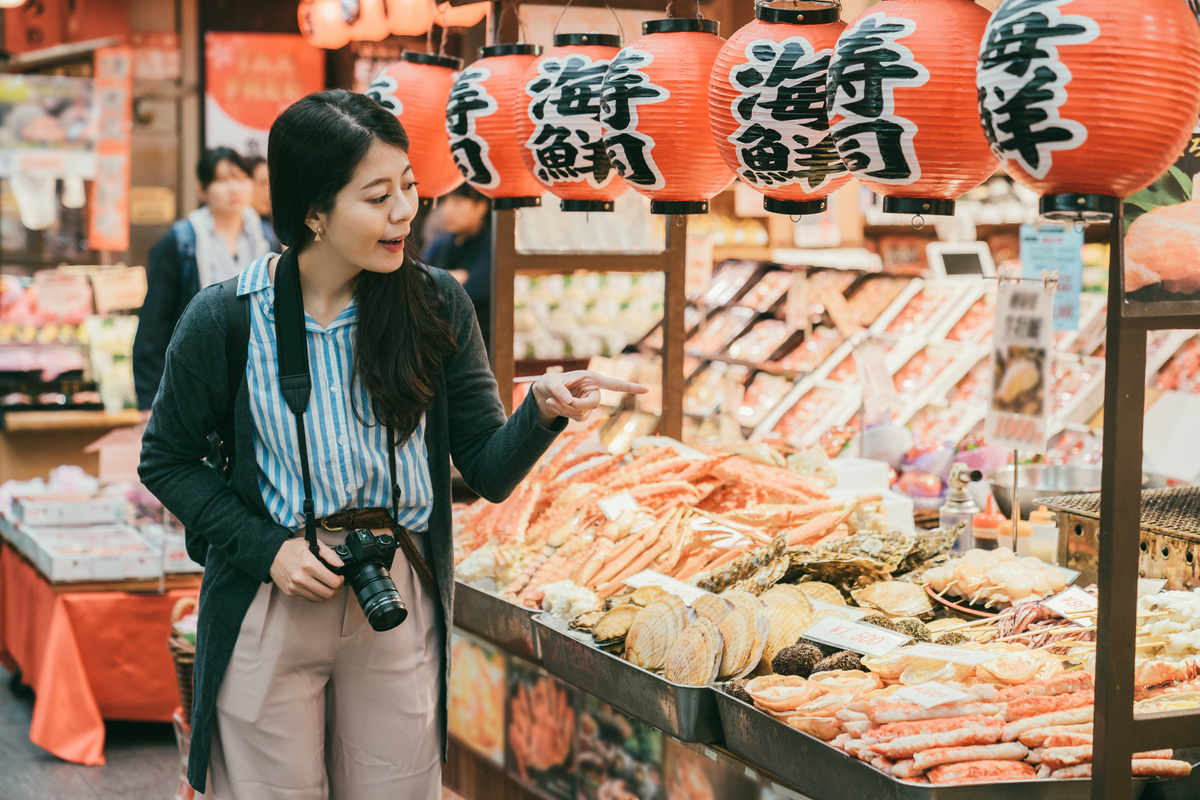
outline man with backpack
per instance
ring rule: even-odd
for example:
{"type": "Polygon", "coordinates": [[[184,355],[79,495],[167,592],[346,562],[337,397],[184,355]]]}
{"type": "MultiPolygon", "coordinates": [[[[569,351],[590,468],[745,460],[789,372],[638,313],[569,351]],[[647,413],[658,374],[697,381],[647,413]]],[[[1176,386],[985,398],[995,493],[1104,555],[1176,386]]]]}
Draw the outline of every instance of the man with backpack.
{"type": "Polygon", "coordinates": [[[149,411],[162,377],[166,350],[177,323],[191,299],[203,288],[235,276],[256,259],[269,252],[278,252],[280,248],[270,223],[262,219],[250,205],[252,182],[248,165],[238,153],[227,147],[205,151],[197,166],[201,207],[175,223],[150,252],[147,267],[147,291],[133,348],[134,381],[140,410],[149,411]]]}

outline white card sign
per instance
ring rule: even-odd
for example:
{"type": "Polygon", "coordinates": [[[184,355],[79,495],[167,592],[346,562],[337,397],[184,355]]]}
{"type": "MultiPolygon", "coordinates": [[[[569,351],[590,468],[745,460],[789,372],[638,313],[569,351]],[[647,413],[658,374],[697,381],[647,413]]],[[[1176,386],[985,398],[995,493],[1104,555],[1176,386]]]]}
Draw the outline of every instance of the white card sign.
{"type": "Polygon", "coordinates": [[[1154,595],[1160,593],[1167,583],[1166,579],[1161,579],[1139,578],[1137,586],[1137,593],[1139,596],[1146,595],[1154,595]]]}
{"type": "Polygon", "coordinates": [[[882,656],[907,643],[912,638],[904,634],[867,624],[833,616],[828,616],[819,620],[805,631],[802,636],[817,642],[866,655],[882,656]]]}
{"type": "Polygon", "coordinates": [[[1094,614],[1098,606],[1097,599],[1077,586],[1071,586],[1066,590],[1042,602],[1043,605],[1080,626],[1089,626],[1093,624],[1091,617],[1086,615],[1094,614]]]}
{"type": "Polygon", "coordinates": [[[1053,297],[1040,283],[1022,283],[1002,280],[998,290],[994,328],[993,383],[985,427],[985,437],[989,444],[1029,452],[1044,453],[1047,441],[1049,412],[1052,404],[1051,392],[1053,333],[1052,327],[1053,297]]]}
{"type": "Polygon", "coordinates": [[[597,504],[602,512],[610,521],[615,521],[624,511],[635,511],[640,507],[636,499],[628,492],[622,492],[610,497],[600,500],[597,504]]]}
{"type": "Polygon", "coordinates": [[[917,643],[903,649],[904,654],[926,659],[941,661],[963,665],[975,666],[999,658],[1006,654],[999,652],[976,650],[926,643],[917,643]]]}
{"type": "Polygon", "coordinates": [[[900,697],[925,708],[930,708],[948,703],[959,702],[971,699],[972,695],[934,681],[908,686],[893,692],[893,696],[900,697]]]}

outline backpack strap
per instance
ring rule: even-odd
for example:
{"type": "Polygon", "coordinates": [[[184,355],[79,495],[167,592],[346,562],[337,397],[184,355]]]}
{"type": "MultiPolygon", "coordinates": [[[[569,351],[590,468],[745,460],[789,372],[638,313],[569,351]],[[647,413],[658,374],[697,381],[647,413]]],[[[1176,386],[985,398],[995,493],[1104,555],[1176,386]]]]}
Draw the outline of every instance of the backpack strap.
{"type": "Polygon", "coordinates": [[[246,370],[251,319],[251,311],[248,295],[238,296],[239,275],[220,282],[225,303],[226,321],[225,353],[227,363],[230,400],[225,416],[221,423],[223,428],[221,438],[224,445],[232,456],[234,441],[234,414],[237,393],[246,370]]]}

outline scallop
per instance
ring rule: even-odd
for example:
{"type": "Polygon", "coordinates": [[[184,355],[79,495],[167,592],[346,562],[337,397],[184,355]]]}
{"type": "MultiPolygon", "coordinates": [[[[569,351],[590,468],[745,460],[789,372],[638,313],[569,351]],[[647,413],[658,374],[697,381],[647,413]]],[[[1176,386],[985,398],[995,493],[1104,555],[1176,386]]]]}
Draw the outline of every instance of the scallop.
{"type": "Polygon", "coordinates": [[[765,606],[790,604],[805,605],[811,610],[812,606],[809,596],[800,586],[793,584],[778,584],[758,597],[765,606]]]}
{"type": "Polygon", "coordinates": [[[697,615],[706,618],[719,626],[723,619],[729,615],[733,609],[730,603],[714,594],[703,594],[690,605],[697,615]]]}
{"type": "Polygon", "coordinates": [[[676,639],[666,660],[663,677],[674,683],[692,686],[706,686],[716,679],[722,655],[722,638],[716,625],[704,617],[698,617],[688,625],[676,639]]]}
{"type": "Polygon", "coordinates": [[[768,671],[776,653],[785,647],[796,643],[813,623],[813,614],[805,607],[799,604],[771,605],[763,612],[769,623],[769,630],[760,662],[768,671]]]}
{"type": "Polygon", "coordinates": [[[719,627],[723,642],[723,652],[718,676],[722,679],[739,678],[747,674],[758,664],[765,646],[769,629],[769,622],[765,612],[756,612],[744,606],[730,613],[720,622],[719,627]]]}
{"type": "Polygon", "coordinates": [[[846,605],[845,599],[840,591],[834,586],[828,583],[816,581],[797,584],[798,588],[810,599],[834,605],[846,605]]]}
{"type": "Polygon", "coordinates": [[[625,639],[634,621],[642,609],[631,605],[621,605],[605,613],[596,621],[592,630],[593,637],[598,645],[605,646],[616,644],[625,639]]]}
{"type": "Polygon", "coordinates": [[[674,644],[688,623],[688,609],[681,599],[674,595],[665,595],[639,610],[628,631],[625,641],[625,657],[630,663],[648,670],[659,670],[663,668],[674,644]]]}
{"type": "Polygon", "coordinates": [[[747,606],[756,611],[762,610],[764,606],[763,602],[756,596],[744,590],[730,590],[719,595],[724,599],[733,605],[735,609],[740,607],[747,606]]]}
{"type": "Polygon", "coordinates": [[[933,612],[933,607],[923,587],[910,583],[898,581],[885,581],[875,583],[853,593],[853,597],[860,606],[867,606],[877,609],[890,616],[899,617],[916,617],[933,612]]]}
{"type": "Polygon", "coordinates": [[[650,603],[666,594],[666,590],[660,586],[654,585],[648,585],[637,589],[629,595],[629,602],[640,607],[645,607],[650,603]]]}

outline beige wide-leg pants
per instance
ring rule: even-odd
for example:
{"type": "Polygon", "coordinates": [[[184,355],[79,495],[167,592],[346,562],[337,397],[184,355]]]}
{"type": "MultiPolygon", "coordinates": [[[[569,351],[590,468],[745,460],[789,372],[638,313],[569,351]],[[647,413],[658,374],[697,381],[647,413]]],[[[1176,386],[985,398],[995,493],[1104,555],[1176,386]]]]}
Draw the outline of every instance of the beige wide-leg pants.
{"type": "MultiPolygon", "coordinates": [[[[440,797],[441,753],[438,714],[442,640],[437,608],[404,556],[398,550],[391,574],[409,611],[405,622],[391,631],[375,632],[367,622],[351,588],[345,584],[331,600],[319,604],[287,597],[271,583],[261,586],[245,617],[217,699],[211,745],[209,799],[214,800],[429,800],[440,797]]],[[[320,539],[330,546],[344,542],[344,533],[320,532],[320,539]]],[[[413,534],[414,541],[428,559],[427,534],[413,534]]]]}

